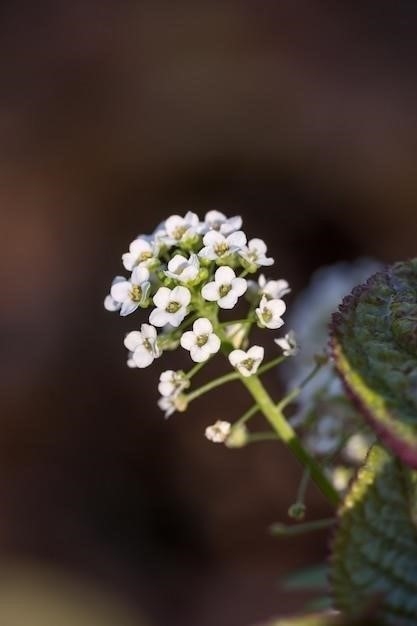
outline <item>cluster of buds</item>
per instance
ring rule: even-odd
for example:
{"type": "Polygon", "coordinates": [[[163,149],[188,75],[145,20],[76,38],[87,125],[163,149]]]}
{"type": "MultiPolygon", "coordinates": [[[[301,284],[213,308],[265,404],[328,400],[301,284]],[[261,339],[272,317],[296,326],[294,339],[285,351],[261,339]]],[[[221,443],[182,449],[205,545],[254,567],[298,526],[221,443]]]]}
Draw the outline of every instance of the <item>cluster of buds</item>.
{"type": "MultiPolygon", "coordinates": [[[[261,274],[257,281],[247,279],[263,267],[271,266],[275,261],[267,255],[265,242],[258,238],[248,239],[242,228],[242,218],[238,216],[229,218],[219,211],[209,211],[202,222],[194,212],[188,212],[185,216],[173,215],[157,227],[151,235],[140,235],[130,244],[129,249],[122,257],[124,268],[130,273],[130,277],[116,276],[104,304],[106,309],[127,316],[139,309],[151,309],[147,320],[142,323],[139,330],[134,330],[125,335],[124,344],[128,351],[128,366],[134,368],[143,368],[150,365],[166,351],[181,347],[188,352],[192,361],[198,365],[207,361],[221,349],[227,354],[231,366],[245,378],[256,373],[264,358],[264,347],[256,345],[248,346],[248,336],[252,325],[257,324],[260,328],[277,330],[284,324],[282,317],[287,307],[282,299],[290,290],[286,280],[268,280],[261,274]],[[246,318],[237,322],[220,320],[221,311],[233,309],[245,297],[247,304],[246,318]]],[[[167,417],[176,410],[184,410],[187,404],[184,392],[190,384],[190,374],[168,370],[161,373],[159,387],[161,397],[159,404],[167,417]]],[[[297,350],[294,337],[291,333],[275,340],[286,356],[294,355],[297,350]]]]}

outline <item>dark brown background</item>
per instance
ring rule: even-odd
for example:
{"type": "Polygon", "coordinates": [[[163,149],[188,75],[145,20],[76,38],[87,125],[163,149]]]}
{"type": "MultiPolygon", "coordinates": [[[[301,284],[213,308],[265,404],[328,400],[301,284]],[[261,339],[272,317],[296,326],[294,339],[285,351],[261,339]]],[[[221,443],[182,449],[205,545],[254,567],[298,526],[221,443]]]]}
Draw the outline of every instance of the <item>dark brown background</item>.
{"type": "MultiPolygon", "coordinates": [[[[301,608],[300,596],[280,593],[277,580],[287,571],[324,558],[326,535],[284,540],[270,539],[266,529],[271,522],[284,519],[299,478],[299,467],[279,445],[265,444],[234,452],[208,444],[202,436],[205,426],[220,418],[240,415],[248,401],[238,393],[218,394],[165,422],[155,405],[157,370],[127,371],[122,336],[138,323],[105,313],[101,303],[130,240],[170,214],[213,209],[242,214],[248,234],[266,238],[277,263],[277,275],[288,279],[297,292],[318,265],[365,254],[387,261],[415,255],[417,178],[416,8],[414,2],[332,2],[307,0],[274,2],[136,2],[58,1],[51,2],[3,2],[0,14],[0,174],[2,277],[1,337],[0,542],[4,559],[48,565],[88,586],[92,582],[105,593],[116,593],[127,607],[142,607],[154,625],[247,626],[270,616],[301,608]]],[[[323,500],[311,490],[310,515],[327,514],[323,500]]]]}

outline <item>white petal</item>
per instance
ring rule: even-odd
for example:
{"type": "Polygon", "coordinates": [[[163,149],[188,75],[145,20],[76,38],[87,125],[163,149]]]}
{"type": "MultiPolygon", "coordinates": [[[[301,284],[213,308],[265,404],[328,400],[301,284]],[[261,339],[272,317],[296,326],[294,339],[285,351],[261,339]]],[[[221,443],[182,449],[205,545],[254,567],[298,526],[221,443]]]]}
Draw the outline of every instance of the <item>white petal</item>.
{"type": "MultiPolygon", "coordinates": [[[[205,234],[203,240],[204,246],[207,246],[212,248],[218,244],[222,244],[226,242],[226,238],[215,230],[210,230],[209,232],[205,234]]],[[[200,250],[200,254],[201,256],[201,252],[200,250]]]]}
{"type": "Polygon", "coordinates": [[[267,250],[267,247],[265,243],[262,239],[256,238],[249,240],[248,247],[250,251],[254,251],[260,256],[266,255],[265,254],[267,250]]]}
{"type": "Polygon", "coordinates": [[[176,328],[180,325],[186,315],[186,310],[184,309],[180,309],[179,311],[174,314],[167,314],[169,315],[168,322],[170,324],[176,328]]]}
{"type": "Polygon", "coordinates": [[[120,311],[120,315],[122,316],[126,316],[134,312],[138,307],[138,303],[134,302],[130,300],[125,300],[127,301],[123,302],[120,311]]]}
{"type": "Polygon", "coordinates": [[[266,305],[273,314],[275,318],[275,316],[281,317],[280,316],[284,313],[286,309],[286,305],[284,301],[280,299],[273,299],[268,301],[266,305]]]}
{"type": "Polygon", "coordinates": [[[132,352],[134,352],[138,347],[139,346],[143,344],[143,340],[142,335],[139,331],[131,331],[125,336],[124,343],[125,347],[132,352]]]}
{"type": "Polygon", "coordinates": [[[169,261],[168,266],[168,270],[176,274],[181,273],[181,272],[187,264],[187,260],[184,256],[177,254],[169,261]]]}
{"type": "Polygon", "coordinates": [[[203,362],[207,360],[210,356],[210,353],[206,345],[205,345],[201,347],[195,345],[191,347],[190,351],[190,355],[193,361],[198,362],[203,362]]]}
{"type": "Polygon", "coordinates": [[[137,257],[129,252],[128,253],[124,253],[122,256],[122,263],[125,268],[129,271],[133,271],[132,270],[135,265],[137,258],[137,257]]]}
{"type": "Polygon", "coordinates": [[[258,264],[260,264],[264,266],[270,266],[274,264],[274,260],[272,257],[268,258],[264,256],[258,260],[258,264]]]}
{"type": "Polygon", "coordinates": [[[262,361],[264,357],[264,348],[260,346],[256,345],[253,345],[247,352],[247,358],[249,358],[262,361]]]}
{"type": "Polygon", "coordinates": [[[242,231],[236,231],[227,237],[227,241],[229,245],[234,247],[241,248],[246,244],[247,239],[245,233],[242,231]]]}
{"type": "Polygon", "coordinates": [[[229,218],[226,222],[222,224],[220,228],[220,232],[223,234],[228,235],[240,229],[242,225],[242,218],[239,216],[236,216],[229,218]]]}
{"type": "Polygon", "coordinates": [[[123,302],[129,298],[129,294],[132,286],[129,281],[124,280],[123,282],[118,282],[112,285],[110,292],[110,294],[115,301],[119,302],[123,302]]]}
{"type": "Polygon", "coordinates": [[[144,339],[148,339],[152,341],[155,341],[157,337],[157,332],[155,328],[149,324],[143,323],[141,326],[141,332],[144,338],[144,339]]]}
{"type": "Polygon", "coordinates": [[[169,288],[165,287],[160,287],[156,293],[153,298],[153,301],[156,306],[161,309],[165,309],[168,304],[170,300],[170,297],[171,291],[169,288]]]}
{"type": "Polygon", "coordinates": [[[215,275],[215,282],[221,285],[226,284],[226,285],[230,284],[235,277],[236,277],[235,273],[231,267],[225,266],[221,266],[216,270],[215,275]]]}
{"type": "Polygon", "coordinates": [[[138,368],[144,368],[148,366],[153,362],[154,358],[153,354],[145,348],[139,348],[133,352],[132,358],[138,368]]]}
{"type": "Polygon", "coordinates": [[[220,298],[219,298],[217,302],[219,307],[225,310],[228,310],[233,309],[237,302],[238,298],[236,294],[232,289],[227,295],[220,298]]]}
{"type": "Polygon", "coordinates": [[[111,295],[107,295],[104,301],[104,308],[108,311],[113,312],[119,310],[120,307],[120,303],[115,300],[114,299],[111,295]]]}
{"type": "Polygon", "coordinates": [[[219,351],[221,344],[221,342],[218,336],[213,333],[209,336],[207,343],[205,345],[211,354],[213,354],[219,351]]]}
{"type": "Polygon", "coordinates": [[[150,315],[149,320],[151,324],[157,327],[162,327],[169,323],[170,321],[170,316],[165,310],[157,308],[152,311],[150,315]]]}
{"type": "Polygon", "coordinates": [[[160,382],[158,386],[158,390],[161,396],[168,397],[170,396],[174,393],[175,389],[175,387],[172,382],[160,382]]]}
{"type": "Polygon", "coordinates": [[[194,346],[196,342],[196,337],[193,331],[186,331],[182,336],[180,340],[180,342],[181,346],[185,349],[190,350],[192,346],[194,346]]]}
{"type": "MultiPolygon", "coordinates": [[[[198,253],[201,258],[209,260],[216,260],[217,256],[212,247],[208,246],[207,247],[203,247],[198,253]]],[[[211,231],[209,232],[213,232],[215,231],[211,231]]]]}
{"type": "Polygon", "coordinates": [[[185,215],[184,219],[185,223],[189,226],[193,227],[197,227],[199,224],[199,219],[198,215],[193,212],[189,211],[185,215]]]}
{"type": "Polygon", "coordinates": [[[233,291],[235,292],[237,296],[241,296],[242,295],[246,292],[247,288],[247,281],[243,278],[236,278],[231,281],[233,291]]]}
{"type": "Polygon", "coordinates": [[[236,367],[236,366],[247,358],[247,353],[242,350],[238,349],[231,351],[228,357],[230,362],[232,366],[236,367]]]}
{"type": "Polygon", "coordinates": [[[189,290],[185,287],[181,286],[176,286],[171,292],[170,301],[178,302],[183,306],[187,306],[191,299],[191,294],[189,290]]]}
{"type": "Polygon", "coordinates": [[[202,287],[201,294],[204,299],[208,301],[217,301],[220,297],[218,285],[216,282],[212,282],[208,283],[202,287]]]}
{"type": "Polygon", "coordinates": [[[212,210],[207,212],[204,219],[208,224],[219,223],[226,221],[226,216],[222,213],[216,210],[212,210]]]}
{"type": "Polygon", "coordinates": [[[144,266],[142,265],[138,265],[140,266],[136,266],[132,272],[131,281],[133,284],[140,285],[147,281],[149,281],[148,280],[150,276],[149,270],[144,266]]]}
{"type": "Polygon", "coordinates": [[[152,247],[148,241],[142,238],[138,238],[131,243],[129,247],[129,252],[136,256],[137,257],[142,254],[142,253],[147,252],[153,253],[152,247]]]}
{"type": "Polygon", "coordinates": [[[283,318],[275,317],[268,322],[263,321],[263,325],[267,328],[272,329],[278,329],[283,326],[285,322],[284,322],[283,318]]]}
{"type": "Polygon", "coordinates": [[[211,322],[206,318],[199,318],[194,322],[193,326],[193,330],[196,336],[197,335],[208,335],[212,333],[213,329],[211,322]]]}

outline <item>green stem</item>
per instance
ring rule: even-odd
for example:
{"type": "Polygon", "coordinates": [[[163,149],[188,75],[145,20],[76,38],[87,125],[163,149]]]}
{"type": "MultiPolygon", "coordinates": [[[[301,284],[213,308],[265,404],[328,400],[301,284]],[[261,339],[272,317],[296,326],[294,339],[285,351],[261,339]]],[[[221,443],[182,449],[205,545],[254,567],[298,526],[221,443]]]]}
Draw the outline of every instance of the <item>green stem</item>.
{"type": "Polygon", "coordinates": [[[282,411],[285,407],[289,405],[299,394],[305,385],[307,385],[314,377],[322,367],[322,363],[317,363],[310,373],[306,377],[303,381],[282,399],[277,405],[278,410],[282,411]]]}
{"type": "Polygon", "coordinates": [[[242,382],[257,403],[259,407],[277,434],[279,439],[286,443],[304,467],[308,468],[312,479],[331,503],[336,506],[340,503],[339,495],[318,464],[302,445],[293,429],[287,421],[279,408],[275,405],[259,378],[256,375],[248,377],[240,376],[242,382]]]}
{"type": "Polygon", "coordinates": [[[300,504],[304,504],[306,492],[310,478],[310,472],[308,468],[305,468],[303,472],[297,493],[296,503],[300,504]]]}
{"type": "Polygon", "coordinates": [[[235,429],[241,426],[247,422],[252,416],[258,412],[259,408],[257,404],[255,404],[248,410],[232,425],[232,429],[235,429]]]}
{"type": "Polygon", "coordinates": [[[195,399],[217,387],[240,378],[239,373],[235,372],[231,372],[212,381],[206,384],[187,395],[188,404],[195,399]]]}
{"type": "Polygon", "coordinates": [[[197,363],[186,375],[188,379],[190,379],[195,375],[196,375],[199,370],[206,365],[207,361],[202,361],[204,362],[197,363]]]}
{"type": "Polygon", "coordinates": [[[299,524],[289,525],[279,523],[273,524],[270,528],[271,534],[278,536],[294,536],[303,534],[311,531],[324,529],[333,526],[337,520],[334,518],[325,518],[319,520],[308,522],[303,523],[299,524]]]}
{"type": "Polygon", "coordinates": [[[276,433],[271,431],[272,432],[263,432],[255,433],[248,435],[247,439],[247,443],[252,443],[265,441],[272,440],[277,440],[277,435],[276,433]]]}
{"type": "Polygon", "coordinates": [[[287,357],[281,355],[281,356],[277,357],[268,363],[264,365],[258,370],[257,375],[258,376],[262,375],[274,367],[278,365],[282,362],[286,360],[287,357]]]}

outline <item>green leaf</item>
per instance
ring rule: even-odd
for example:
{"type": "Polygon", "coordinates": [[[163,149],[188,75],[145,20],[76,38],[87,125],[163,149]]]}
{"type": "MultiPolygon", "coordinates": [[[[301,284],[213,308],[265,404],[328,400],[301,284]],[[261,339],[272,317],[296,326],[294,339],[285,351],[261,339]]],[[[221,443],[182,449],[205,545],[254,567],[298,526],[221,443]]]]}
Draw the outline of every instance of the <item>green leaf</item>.
{"type": "Polygon", "coordinates": [[[359,473],[344,501],[340,514],[340,522],[334,538],[331,573],[330,577],[336,607],[349,616],[356,616],[359,610],[377,609],[377,616],[383,626],[417,626],[417,531],[416,527],[417,483],[417,472],[404,465],[381,447],[375,446],[370,452],[366,463],[359,473]]]}
{"type": "Polygon", "coordinates": [[[406,463],[417,469],[417,259],[396,264],[370,278],[367,283],[354,289],[351,295],[345,298],[337,313],[333,317],[331,332],[331,346],[336,367],[356,405],[386,445],[406,463]]]}

